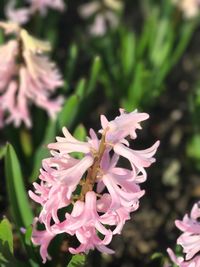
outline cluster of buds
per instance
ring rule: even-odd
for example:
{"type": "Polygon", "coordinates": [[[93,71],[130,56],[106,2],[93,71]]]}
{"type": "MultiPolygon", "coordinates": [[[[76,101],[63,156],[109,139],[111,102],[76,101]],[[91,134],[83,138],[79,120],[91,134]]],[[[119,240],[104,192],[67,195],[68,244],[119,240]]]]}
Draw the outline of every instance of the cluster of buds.
{"type": "Polygon", "coordinates": [[[4,30],[6,35],[11,35],[15,37],[15,39],[9,39],[6,44],[0,45],[0,60],[1,58],[0,67],[0,124],[1,128],[6,123],[13,123],[15,127],[19,127],[23,121],[27,127],[31,127],[31,120],[29,112],[29,107],[31,103],[37,104],[37,106],[46,110],[53,119],[56,113],[60,110],[62,102],[61,96],[54,100],[49,99],[57,88],[63,85],[63,81],[59,72],[54,63],[50,62],[48,58],[44,53],[51,50],[50,44],[37,39],[28,34],[28,32],[14,23],[10,23],[0,22],[0,27],[4,30]]]}
{"type": "Polygon", "coordinates": [[[47,250],[50,242],[58,234],[65,233],[71,236],[75,236],[80,243],[78,247],[69,247],[69,252],[75,254],[88,251],[95,248],[104,253],[111,253],[115,252],[106,246],[111,242],[113,235],[120,234],[125,223],[130,217],[130,213],[137,210],[139,206],[139,200],[144,194],[144,190],[141,189],[139,184],[145,181],[147,176],[145,168],[149,167],[155,160],[153,157],[159,145],[159,140],[150,148],[143,150],[134,150],[129,147],[129,141],[125,138],[136,139],[136,130],[141,129],[140,122],[148,118],[148,114],[135,111],[127,114],[124,110],[120,110],[120,116],[109,122],[104,115],[101,116],[101,123],[102,129],[99,131],[101,138],[97,136],[93,129],[90,129],[90,135],[85,142],[77,140],[70,134],[66,128],[63,128],[64,137],[56,137],[57,142],[47,145],[51,152],[51,157],[43,160],[40,172],[40,183],[34,183],[35,192],[29,191],[29,195],[34,201],[39,203],[42,207],[39,217],[35,218],[33,227],[32,242],[40,247],[40,253],[44,263],[50,257],[47,250]],[[120,157],[126,159],[129,168],[120,167],[119,162],[120,157]],[[59,211],[67,207],[69,211],[65,213],[64,219],[59,218],[59,211]],[[74,152],[82,153],[82,159],[78,159],[74,157],[74,152]],[[38,223],[44,226],[45,230],[37,230],[38,223]]]}
{"type": "Polygon", "coordinates": [[[168,253],[172,261],[177,265],[181,267],[199,267],[200,265],[200,256],[198,255],[200,251],[200,224],[199,220],[200,216],[200,203],[196,203],[191,210],[190,217],[187,213],[184,217],[182,221],[178,220],[175,221],[176,226],[183,232],[177,240],[177,244],[182,246],[181,247],[183,248],[183,252],[185,253],[185,257],[177,257],[172,250],[168,248],[168,253]]]}
{"type": "Polygon", "coordinates": [[[119,18],[117,14],[117,12],[121,10],[123,6],[122,2],[119,0],[104,0],[102,1],[97,2],[99,1],[84,4],[80,6],[79,11],[80,15],[84,18],[92,18],[93,16],[94,21],[92,25],[90,26],[89,31],[92,35],[96,35],[100,36],[105,34],[107,30],[107,26],[112,27],[110,28],[115,28],[117,27],[119,22],[119,18]]]}
{"type": "Polygon", "coordinates": [[[183,12],[185,18],[192,18],[198,15],[199,14],[200,6],[200,0],[172,0],[175,5],[183,12]]]}
{"type": "Polygon", "coordinates": [[[46,15],[48,7],[49,8],[54,9],[60,11],[64,11],[65,7],[63,0],[26,0],[26,2],[30,5],[27,7],[16,8],[16,0],[10,0],[6,6],[5,11],[7,17],[10,21],[15,22],[19,24],[23,24],[27,22],[30,18],[33,15],[37,12],[39,12],[42,16],[46,15]]]}

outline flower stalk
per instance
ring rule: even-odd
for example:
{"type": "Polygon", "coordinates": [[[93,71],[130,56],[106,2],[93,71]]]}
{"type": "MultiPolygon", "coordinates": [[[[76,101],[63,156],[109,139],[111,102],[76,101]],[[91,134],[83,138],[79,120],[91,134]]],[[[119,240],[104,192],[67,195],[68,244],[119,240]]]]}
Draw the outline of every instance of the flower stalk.
{"type": "Polygon", "coordinates": [[[99,151],[95,153],[93,165],[89,168],[87,175],[84,182],[82,183],[82,187],[80,196],[80,200],[83,201],[84,201],[86,193],[90,191],[92,191],[97,179],[100,177],[97,175],[102,173],[102,171],[100,167],[100,163],[102,159],[104,153],[106,149],[106,130],[102,135],[101,141],[100,142],[99,151]]]}

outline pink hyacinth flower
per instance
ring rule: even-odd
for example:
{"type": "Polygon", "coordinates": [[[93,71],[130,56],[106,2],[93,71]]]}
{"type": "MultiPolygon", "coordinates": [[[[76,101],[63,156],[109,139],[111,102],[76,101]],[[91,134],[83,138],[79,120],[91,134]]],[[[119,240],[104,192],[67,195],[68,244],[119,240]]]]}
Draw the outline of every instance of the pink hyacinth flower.
{"type": "Polygon", "coordinates": [[[80,246],[76,248],[72,248],[72,247],[69,248],[69,252],[73,254],[83,253],[83,252],[87,253],[88,252],[97,248],[100,252],[108,254],[112,254],[115,252],[107,247],[105,246],[107,245],[111,242],[112,238],[112,234],[106,235],[103,240],[98,237],[96,230],[94,227],[85,227],[85,226],[75,232],[78,240],[79,240],[80,244],[80,246]]]}
{"type": "Polygon", "coordinates": [[[32,12],[34,12],[38,11],[43,15],[45,15],[47,13],[47,9],[49,8],[54,9],[60,11],[64,11],[65,7],[63,0],[27,0],[28,3],[30,3],[31,7],[30,7],[32,12]]]}
{"type": "Polygon", "coordinates": [[[190,216],[187,214],[184,216],[182,221],[178,220],[175,221],[176,226],[183,232],[177,240],[177,244],[181,245],[185,254],[185,260],[184,257],[177,257],[171,249],[167,250],[170,257],[172,261],[181,267],[199,267],[200,265],[200,256],[198,256],[198,254],[200,250],[200,223],[198,220],[200,216],[200,210],[199,203],[195,203],[191,211],[190,216]]]}
{"type": "Polygon", "coordinates": [[[155,158],[153,158],[154,153],[155,154],[160,143],[158,140],[153,146],[147,149],[143,150],[133,150],[126,146],[120,143],[115,145],[114,148],[115,153],[127,159],[130,163],[133,169],[135,169],[137,172],[138,170],[145,176],[146,176],[146,172],[144,168],[146,168],[150,166],[154,161],[155,163],[155,158]]]}
{"type": "Polygon", "coordinates": [[[69,252],[75,254],[89,251],[96,248],[100,251],[106,253],[114,253],[108,246],[112,239],[113,235],[120,234],[126,221],[130,218],[130,213],[139,209],[139,200],[144,194],[144,190],[141,190],[140,183],[144,182],[146,178],[146,173],[145,168],[149,167],[155,160],[153,157],[156,152],[159,142],[158,142],[148,149],[140,151],[135,151],[130,148],[126,137],[136,139],[136,129],[141,129],[139,123],[149,115],[136,112],[126,113],[121,110],[121,114],[117,118],[110,122],[103,117],[101,133],[102,137],[99,139],[93,129],[90,129],[90,135],[85,142],[80,141],[73,137],[64,126],[63,131],[64,137],[56,137],[56,142],[48,145],[48,147],[51,151],[51,157],[43,160],[42,167],[40,171],[40,183],[34,183],[35,192],[29,191],[30,197],[42,206],[42,208],[37,220],[44,225],[45,229],[41,234],[43,236],[47,235],[47,242],[42,240],[37,230],[33,229],[33,243],[40,246],[45,249],[41,255],[44,261],[48,257],[46,245],[58,234],[67,234],[75,237],[81,243],[76,247],[70,247],[69,252]],[[132,163],[129,169],[117,166],[121,157],[123,157],[132,163]],[[68,206],[71,212],[65,212],[65,218],[59,218],[59,211],[68,206]],[[82,159],[77,159],[72,156],[75,151],[83,154],[82,159]]]}
{"type": "Polygon", "coordinates": [[[65,223],[61,223],[60,229],[64,228],[64,231],[72,235],[76,234],[77,238],[81,244],[77,249],[70,248],[69,251],[74,254],[82,252],[87,252],[91,249],[98,248],[102,252],[109,253],[113,253],[113,251],[105,247],[109,244],[112,238],[112,234],[111,230],[107,230],[101,223],[100,217],[97,212],[96,201],[96,194],[93,192],[88,192],[85,199],[85,203],[78,201],[75,204],[73,210],[71,214],[66,214],[66,219],[65,223]],[[102,239],[98,238],[97,231],[106,237],[102,239]]]}
{"type": "Polygon", "coordinates": [[[101,36],[105,34],[109,24],[110,28],[114,28],[118,26],[119,20],[118,15],[114,12],[121,10],[122,8],[122,2],[118,1],[108,0],[104,0],[100,2],[97,2],[99,1],[88,3],[86,3],[80,6],[78,10],[82,18],[86,19],[90,17],[94,17],[94,19],[93,24],[89,27],[89,31],[92,35],[101,36]]]}
{"type": "Polygon", "coordinates": [[[0,93],[4,91],[5,87],[7,86],[10,81],[12,76],[16,74],[16,71],[15,58],[18,52],[18,45],[16,41],[14,40],[10,40],[9,42],[5,44],[0,46],[0,59],[1,57],[0,66],[0,93]]]}
{"type": "Polygon", "coordinates": [[[16,23],[10,22],[8,23],[4,22],[0,22],[0,26],[5,31],[6,35],[11,34],[15,37],[15,40],[10,40],[4,45],[0,45],[0,57],[1,61],[0,66],[0,109],[3,113],[1,116],[1,122],[0,126],[2,127],[6,124],[13,123],[15,127],[19,127],[23,122],[28,127],[32,126],[31,118],[29,110],[32,104],[34,104],[47,111],[47,112],[51,118],[55,119],[56,115],[60,110],[63,102],[63,98],[59,97],[51,99],[52,94],[57,90],[57,88],[63,85],[63,81],[61,75],[55,65],[43,53],[50,51],[51,48],[48,42],[44,42],[31,36],[23,29],[19,27],[16,23]]]}
{"type": "Polygon", "coordinates": [[[183,247],[183,252],[186,253],[186,260],[190,260],[194,255],[200,251],[200,221],[199,223],[198,219],[200,216],[200,208],[198,203],[196,203],[193,207],[190,214],[190,218],[187,213],[184,217],[182,221],[176,220],[178,221],[175,221],[176,226],[182,231],[183,231],[183,234],[177,239],[177,243],[183,247]]]}
{"type": "Polygon", "coordinates": [[[22,7],[24,8],[15,8],[16,2],[15,0],[9,0],[5,8],[5,14],[8,19],[13,22],[15,22],[21,25],[25,24],[29,19],[31,14],[30,9],[28,8],[22,7]]]}
{"type": "Polygon", "coordinates": [[[36,244],[40,245],[40,254],[42,258],[43,262],[43,264],[45,263],[47,259],[50,260],[52,260],[51,259],[50,255],[49,255],[47,250],[49,245],[51,241],[54,237],[55,235],[47,231],[43,230],[44,231],[39,231],[35,229],[37,221],[37,217],[36,219],[35,217],[33,225],[33,230],[32,241],[36,244]]]}
{"type": "Polygon", "coordinates": [[[177,266],[182,267],[199,267],[200,265],[200,256],[197,256],[192,259],[193,260],[185,261],[183,257],[177,257],[173,251],[169,248],[168,247],[167,251],[173,263],[174,262],[177,266]]]}
{"type": "Polygon", "coordinates": [[[75,231],[80,228],[84,226],[94,226],[100,233],[104,235],[112,233],[111,232],[111,231],[106,229],[100,222],[100,217],[97,212],[96,208],[96,196],[95,192],[90,191],[86,193],[84,206],[82,204],[82,209],[80,213],[80,208],[78,207],[79,211],[77,214],[76,208],[81,205],[80,204],[77,200],[76,204],[77,203],[74,207],[72,214],[66,214],[66,228],[71,232],[75,231]]]}
{"type": "Polygon", "coordinates": [[[136,109],[132,112],[128,113],[126,113],[124,109],[120,109],[120,115],[115,118],[114,120],[110,121],[108,121],[106,117],[103,114],[101,117],[101,125],[103,130],[108,129],[107,140],[108,142],[117,143],[124,138],[128,136],[129,136],[133,139],[137,138],[136,131],[137,129],[141,129],[140,123],[145,120],[149,118],[149,115],[146,113],[138,113],[136,109]]]}

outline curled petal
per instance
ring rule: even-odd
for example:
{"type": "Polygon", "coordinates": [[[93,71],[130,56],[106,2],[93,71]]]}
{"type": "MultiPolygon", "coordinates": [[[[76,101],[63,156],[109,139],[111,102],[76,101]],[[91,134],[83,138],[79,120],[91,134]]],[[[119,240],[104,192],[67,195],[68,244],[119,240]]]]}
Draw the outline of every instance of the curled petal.
{"type": "Polygon", "coordinates": [[[155,154],[157,149],[159,145],[159,141],[157,141],[153,146],[145,150],[138,151],[134,150],[131,149],[121,144],[116,144],[114,147],[114,149],[115,153],[128,159],[133,166],[136,166],[136,168],[141,169],[145,167],[149,167],[155,160],[152,156],[155,154]]]}
{"type": "Polygon", "coordinates": [[[57,150],[61,152],[67,153],[76,152],[89,153],[90,151],[90,144],[86,142],[79,141],[72,136],[64,126],[63,130],[64,138],[57,137],[57,142],[55,143],[49,144],[48,147],[49,149],[53,149],[57,150]]]}
{"type": "Polygon", "coordinates": [[[45,231],[39,231],[35,229],[36,221],[35,219],[32,235],[31,241],[32,239],[33,244],[38,245],[40,245],[40,254],[43,260],[43,264],[45,263],[47,259],[49,260],[51,259],[50,255],[49,255],[47,250],[49,245],[51,241],[54,237],[54,235],[50,233],[49,232],[44,230],[45,231]]]}

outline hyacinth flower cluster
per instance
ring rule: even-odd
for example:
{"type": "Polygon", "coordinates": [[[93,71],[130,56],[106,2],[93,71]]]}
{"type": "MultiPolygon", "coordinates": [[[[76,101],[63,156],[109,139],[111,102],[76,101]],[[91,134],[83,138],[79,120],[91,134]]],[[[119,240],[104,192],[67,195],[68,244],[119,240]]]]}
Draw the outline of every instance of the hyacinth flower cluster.
{"type": "Polygon", "coordinates": [[[123,5],[121,1],[119,0],[104,0],[102,1],[96,1],[89,3],[84,4],[80,6],[79,11],[81,17],[85,19],[90,18],[94,18],[94,22],[93,23],[89,28],[89,32],[93,35],[100,36],[105,34],[109,25],[110,28],[116,28],[118,25],[119,21],[119,17],[117,13],[118,12],[122,9],[123,5]]]}
{"type": "Polygon", "coordinates": [[[9,0],[7,4],[5,10],[6,17],[11,21],[20,24],[24,24],[29,21],[29,20],[34,14],[39,13],[43,16],[46,15],[48,8],[54,9],[60,11],[60,12],[65,10],[65,5],[63,1],[64,0],[26,0],[27,4],[29,5],[28,7],[24,7],[16,8],[16,0],[9,0]]]}
{"type": "Polygon", "coordinates": [[[181,246],[183,249],[183,253],[185,253],[185,257],[177,257],[173,251],[169,248],[167,250],[170,257],[173,262],[177,265],[181,267],[200,267],[200,254],[199,256],[200,248],[200,220],[199,222],[200,214],[200,202],[194,204],[189,217],[188,213],[184,216],[182,221],[180,220],[176,220],[175,223],[177,227],[178,228],[183,232],[177,240],[177,244],[181,246]]]}
{"type": "Polygon", "coordinates": [[[45,54],[51,50],[50,44],[37,39],[28,34],[26,30],[13,23],[0,22],[0,28],[4,30],[5,34],[14,36],[14,39],[8,39],[7,43],[0,46],[0,127],[2,127],[6,124],[13,123],[15,127],[19,127],[23,123],[30,128],[32,124],[29,109],[31,104],[33,103],[37,106],[47,111],[50,117],[54,118],[57,112],[61,109],[62,97],[58,97],[52,101],[51,96],[56,92],[57,88],[63,85],[63,80],[55,64],[51,62],[45,54]]]}
{"type": "Polygon", "coordinates": [[[198,15],[199,14],[200,6],[200,0],[172,0],[172,1],[183,13],[184,17],[189,19],[194,17],[198,15]]]}
{"type": "Polygon", "coordinates": [[[40,253],[44,263],[50,258],[48,251],[48,247],[51,241],[56,235],[64,233],[69,236],[73,236],[81,243],[77,247],[69,246],[69,252],[73,254],[81,253],[85,253],[96,248],[100,251],[106,253],[113,253],[115,252],[106,246],[111,242],[113,236],[121,233],[123,227],[126,221],[130,219],[130,213],[137,210],[139,206],[139,200],[145,193],[140,187],[140,183],[144,182],[147,177],[146,170],[155,160],[154,155],[159,145],[159,140],[150,148],[143,150],[135,150],[131,149],[127,137],[134,140],[137,137],[136,130],[141,129],[140,122],[148,119],[148,114],[135,111],[127,114],[124,110],[120,110],[120,115],[113,120],[108,121],[105,116],[101,115],[101,123],[102,129],[99,131],[100,139],[92,128],[86,142],[80,141],[74,138],[65,127],[63,130],[64,137],[56,137],[57,142],[47,145],[51,152],[51,157],[43,160],[39,178],[41,183],[34,183],[34,192],[29,190],[29,195],[33,200],[41,205],[41,211],[38,217],[34,219],[32,238],[33,243],[40,246],[40,253]],[[59,218],[59,211],[67,207],[72,211],[65,212],[64,220],[59,218]],[[126,159],[129,168],[120,167],[119,162],[120,157],[126,159]],[[82,153],[83,157],[80,159],[73,157],[74,152],[82,153]],[[39,230],[37,226],[42,224],[45,229],[39,230]]]}

